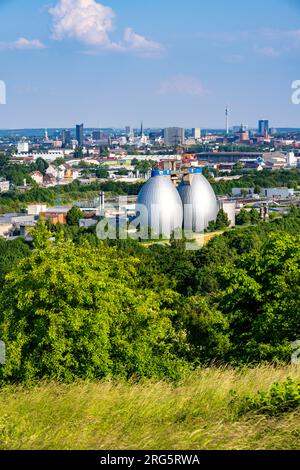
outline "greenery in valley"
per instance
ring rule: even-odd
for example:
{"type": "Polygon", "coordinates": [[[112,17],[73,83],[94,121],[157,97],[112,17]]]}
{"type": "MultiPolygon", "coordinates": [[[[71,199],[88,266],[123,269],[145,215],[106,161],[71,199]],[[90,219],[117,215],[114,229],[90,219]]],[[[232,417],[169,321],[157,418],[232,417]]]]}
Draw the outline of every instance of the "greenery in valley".
{"type": "Polygon", "coordinates": [[[261,188],[266,187],[287,187],[297,189],[300,187],[300,169],[280,170],[273,171],[268,169],[261,171],[250,171],[245,174],[242,171],[238,174],[242,174],[241,178],[232,180],[210,181],[217,195],[231,195],[231,192],[234,187],[245,188],[255,188],[255,193],[259,193],[261,188]]]}
{"type": "Polygon", "coordinates": [[[47,188],[35,187],[25,192],[14,190],[6,193],[0,194],[0,213],[16,211],[24,211],[29,203],[45,203],[52,207],[56,205],[58,191],[59,191],[62,204],[66,204],[74,201],[87,200],[95,198],[99,196],[99,192],[103,191],[113,196],[124,195],[136,195],[143,184],[139,182],[135,183],[117,182],[113,181],[95,182],[88,184],[81,184],[77,181],[65,186],[47,188]]]}
{"type": "Polygon", "coordinates": [[[12,268],[9,273],[5,264],[1,272],[2,280],[0,326],[0,337],[8,346],[8,363],[0,369],[2,381],[28,381],[44,378],[70,381],[76,378],[134,377],[177,378],[188,369],[215,363],[238,366],[265,363],[289,363],[293,351],[292,344],[299,336],[300,278],[300,214],[295,208],[289,216],[272,221],[225,232],[197,251],[186,251],[184,241],[172,239],[170,244],[153,244],[147,247],[133,240],[97,240],[94,226],[86,230],[78,227],[77,210],[71,225],[50,227],[40,221],[34,232],[34,241],[30,251],[23,241],[18,242],[12,268]],[[49,241],[54,234],[56,241],[49,241]]]}

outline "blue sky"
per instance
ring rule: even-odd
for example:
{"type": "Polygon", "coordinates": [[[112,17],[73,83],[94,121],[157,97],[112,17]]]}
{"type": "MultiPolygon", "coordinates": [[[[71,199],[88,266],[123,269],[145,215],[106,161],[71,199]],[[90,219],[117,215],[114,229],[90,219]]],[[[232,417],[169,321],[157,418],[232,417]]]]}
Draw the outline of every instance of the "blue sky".
{"type": "Polygon", "coordinates": [[[249,1],[225,0],[150,0],[109,0],[105,1],[85,0],[0,0],[0,80],[5,80],[7,87],[7,104],[0,107],[0,128],[41,127],[71,127],[77,122],[84,122],[87,127],[121,127],[127,125],[138,126],[142,118],[146,127],[177,125],[187,127],[224,127],[224,110],[227,102],[231,110],[231,125],[243,123],[255,126],[258,119],[269,118],[274,127],[292,126],[300,128],[300,107],[291,103],[291,83],[300,78],[300,6],[296,0],[255,0],[249,1]]]}

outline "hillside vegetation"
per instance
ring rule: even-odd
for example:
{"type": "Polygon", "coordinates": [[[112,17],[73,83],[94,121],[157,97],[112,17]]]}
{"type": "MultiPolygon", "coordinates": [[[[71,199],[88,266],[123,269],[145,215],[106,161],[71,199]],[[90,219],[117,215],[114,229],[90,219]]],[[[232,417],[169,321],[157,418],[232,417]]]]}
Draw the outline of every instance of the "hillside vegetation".
{"type": "Polygon", "coordinates": [[[300,211],[293,207],[290,214],[268,223],[260,222],[224,232],[196,251],[187,251],[184,240],[171,239],[169,245],[144,246],[137,241],[120,239],[100,241],[93,230],[80,229],[74,217],[71,225],[55,227],[40,220],[33,232],[33,243],[29,245],[22,239],[0,243],[0,340],[6,344],[6,363],[0,366],[0,449],[132,449],[299,449],[300,423],[300,369],[290,364],[300,337],[300,211]]]}
{"type": "Polygon", "coordinates": [[[251,395],[257,396],[257,390],[268,390],[275,381],[283,382],[288,376],[300,380],[300,370],[294,367],[276,368],[269,366],[251,369],[238,372],[230,368],[213,368],[196,371],[176,384],[164,382],[82,382],[66,385],[54,383],[46,384],[31,388],[9,386],[0,390],[0,449],[140,449],[173,450],[180,449],[248,449],[298,449],[300,432],[300,412],[298,408],[271,417],[259,410],[241,413],[236,404],[246,396],[251,395]]]}

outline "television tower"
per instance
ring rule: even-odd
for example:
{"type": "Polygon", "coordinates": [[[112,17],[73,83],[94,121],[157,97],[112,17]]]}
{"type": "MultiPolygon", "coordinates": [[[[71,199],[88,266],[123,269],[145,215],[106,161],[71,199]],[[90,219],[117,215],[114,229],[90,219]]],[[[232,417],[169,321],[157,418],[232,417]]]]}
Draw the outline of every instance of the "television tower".
{"type": "Polygon", "coordinates": [[[226,135],[230,134],[229,133],[229,109],[227,104],[226,106],[225,112],[226,120],[226,135]]]}

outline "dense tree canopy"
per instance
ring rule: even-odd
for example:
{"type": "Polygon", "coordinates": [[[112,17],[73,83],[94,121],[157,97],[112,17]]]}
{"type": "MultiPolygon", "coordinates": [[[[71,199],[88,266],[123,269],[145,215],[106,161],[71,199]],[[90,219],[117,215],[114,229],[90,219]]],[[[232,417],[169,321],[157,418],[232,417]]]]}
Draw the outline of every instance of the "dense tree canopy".
{"type": "Polygon", "coordinates": [[[186,251],[185,241],[171,240],[170,244],[154,243],[146,246],[134,240],[116,240],[98,241],[93,227],[87,230],[74,226],[48,227],[40,221],[34,232],[34,240],[31,248],[21,239],[12,242],[0,241],[2,288],[0,294],[0,338],[7,344],[7,364],[0,368],[2,380],[21,381],[44,377],[69,380],[79,377],[177,377],[182,368],[212,363],[249,364],[264,362],[290,362],[293,344],[300,336],[300,213],[295,207],[288,216],[269,222],[260,222],[224,232],[196,251],[186,251]]]}
{"type": "Polygon", "coordinates": [[[39,247],[41,240],[37,237],[35,249],[30,257],[26,258],[8,274],[0,298],[0,336],[7,346],[7,364],[0,369],[1,377],[10,380],[28,380],[45,377],[68,381],[76,377],[87,378],[113,376],[127,376],[175,377],[178,373],[180,362],[175,355],[176,350],[184,348],[184,336],[172,326],[172,316],[176,313],[172,309],[172,293],[166,290],[160,294],[149,289],[140,289],[137,271],[138,259],[102,245],[93,248],[87,243],[80,246],[62,240],[55,243],[45,242],[39,247]]]}

